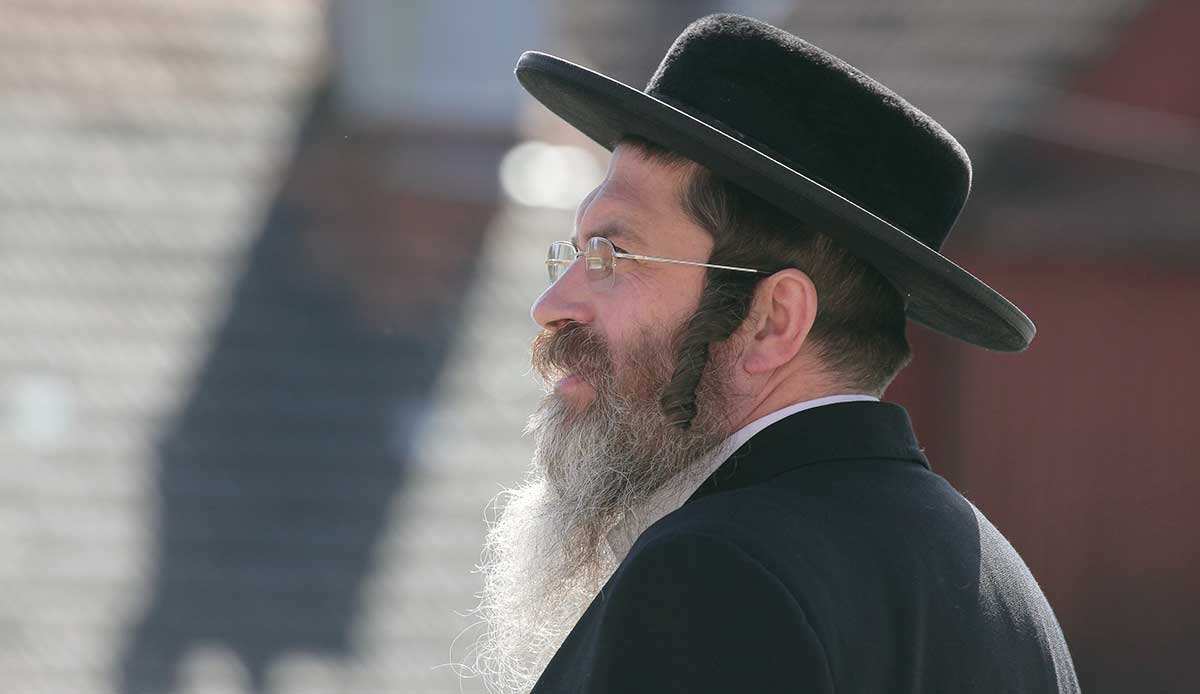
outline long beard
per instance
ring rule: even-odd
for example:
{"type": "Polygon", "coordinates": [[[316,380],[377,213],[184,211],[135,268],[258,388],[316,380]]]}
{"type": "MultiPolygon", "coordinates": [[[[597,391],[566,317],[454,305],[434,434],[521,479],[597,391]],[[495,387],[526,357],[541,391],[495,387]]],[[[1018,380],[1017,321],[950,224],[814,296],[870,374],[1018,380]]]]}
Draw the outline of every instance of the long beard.
{"type": "Polygon", "coordinates": [[[582,410],[550,391],[525,427],[536,443],[530,474],[521,487],[501,493],[495,505],[503,510],[487,532],[481,565],[485,583],[477,613],[484,620],[485,632],[475,645],[473,670],[493,692],[527,692],[623,557],[614,556],[605,537],[617,523],[634,518],[652,495],[719,444],[729,432],[721,416],[727,398],[713,374],[723,372],[726,360],[715,351],[697,392],[699,413],[687,431],[668,424],[658,404],[672,372],[670,339],[645,332],[624,358],[625,367],[618,379],[607,346],[587,327],[572,325],[553,333],[544,333],[533,342],[533,366],[547,383],[568,372],[583,377],[595,389],[595,398],[582,410]]]}

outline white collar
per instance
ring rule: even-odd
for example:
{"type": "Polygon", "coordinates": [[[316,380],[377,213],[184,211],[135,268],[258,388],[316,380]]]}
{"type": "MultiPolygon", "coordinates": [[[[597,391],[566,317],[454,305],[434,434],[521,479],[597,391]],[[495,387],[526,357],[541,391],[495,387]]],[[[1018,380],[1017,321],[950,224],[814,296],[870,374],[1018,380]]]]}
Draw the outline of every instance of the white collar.
{"type": "Polygon", "coordinates": [[[770,413],[751,422],[734,433],[698,462],[684,470],[666,483],[639,509],[631,510],[607,535],[608,543],[617,561],[621,561],[641,533],[664,516],[682,506],[709,476],[714,472],[735,452],[753,436],[772,424],[799,412],[817,407],[838,403],[860,401],[879,401],[878,397],[862,394],[840,394],[817,398],[793,404],[770,413]]]}

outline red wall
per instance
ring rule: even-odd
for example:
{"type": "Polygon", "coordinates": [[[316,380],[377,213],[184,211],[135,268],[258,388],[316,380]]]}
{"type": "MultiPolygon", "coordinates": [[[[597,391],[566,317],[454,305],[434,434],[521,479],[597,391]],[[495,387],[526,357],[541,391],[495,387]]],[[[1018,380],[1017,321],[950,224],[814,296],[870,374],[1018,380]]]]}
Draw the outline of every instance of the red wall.
{"type": "Polygon", "coordinates": [[[908,406],[934,469],[947,477],[1010,538],[1040,581],[1065,630],[1086,692],[1200,691],[1200,681],[1190,661],[1200,642],[1200,493],[1200,368],[1200,270],[1163,269],[1160,263],[1127,259],[1087,262],[968,260],[964,263],[1024,309],[1038,326],[1038,336],[1025,354],[1000,354],[967,347],[917,326],[910,330],[916,359],[888,393],[888,398],[908,406]]]}

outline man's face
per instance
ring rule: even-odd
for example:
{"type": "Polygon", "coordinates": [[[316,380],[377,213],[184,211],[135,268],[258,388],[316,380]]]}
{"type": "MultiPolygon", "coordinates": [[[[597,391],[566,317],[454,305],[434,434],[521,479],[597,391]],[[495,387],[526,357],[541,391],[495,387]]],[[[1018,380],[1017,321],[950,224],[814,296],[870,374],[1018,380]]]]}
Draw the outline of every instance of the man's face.
{"type": "MultiPolygon", "coordinates": [[[[489,530],[483,556],[484,589],[479,611],[488,629],[476,645],[476,670],[499,691],[527,690],[621,558],[614,556],[605,538],[617,523],[626,522],[637,535],[648,498],[701,459],[728,435],[728,398],[723,388],[734,363],[729,349],[714,349],[696,393],[698,413],[687,430],[667,422],[658,402],[675,369],[676,337],[697,306],[703,285],[703,268],[617,259],[611,287],[591,286],[582,261],[575,262],[535,303],[532,314],[544,329],[533,344],[533,365],[550,390],[526,427],[536,443],[531,475],[525,485],[508,493],[501,515],[489,530]]],[[[583,248],[591,236],[602,235],[624,252],[705,263],[713,246],[709,235],[690,220],[680,206],[679,190],[688,173],[647,161],[637,151],[621,146],[615,151],[605,181],[580,205],[574,242],[583,248]]]]}
{"type": "MultiPolygon", "coordinates": [[[[617,377],[629,368],[634,347],[648,338],[666,342],[696,307],[703,285],[704,269],[684,265],[616,259],[611,286],[599,287],[590,284],[582,261],[574,264],[536,300],[531,314],[548,335],[574,323],[584,327],[610,347],[617,377]]],[[[646,160],[636,150],[622,144],[615,149],[605,180],[579,205],[574,243],[584,249],[592,236],[607,237],[619,251],[683,260],[706,262],[712,249],[712,238],[686,215],[679,202],[679,191],[688,173],[646,160]]],[[[595,385],[578,374],[563,373],[552,383],[555,393],[576,408],[586,408],[595,397],[595,385]]]]}
{"type": "MultiPolygon", "coordinates": [[[[725,394],[719,384],[729,381],[729,350],[720,348],[706,366],[709,373],[722,372],[720,378],[703,379],[695,394],[701,410],[686,430],[669,423],[659,403],[676,369],[677,338],[697,307],[705,271],[694,266],[616,258],[611,276],[598,283],[589,278],[585,262],[574,262],[536,302],[532,313],[544,329],[531,348],[533,366],[550,391],[532,417],[527,430],[536,439],[535,469],[551,485],[560,509],[574,512],[574,517],[561,519],[563,537],[569,537],[577,555],[567,559],[579,568],[593,563],[606,531],[725,436],[724,423],[712,413],[725,411],[725,394]]],[[[711,237],[688,217],[680,205],[680,192],[691,172],[645,160],[639,150],[618,146],[605,179],[580,205],[574,238],[577,248],[598,236],[609,240],[620,252],[698,262],[707,261],[712,245],[711,237]]]]}

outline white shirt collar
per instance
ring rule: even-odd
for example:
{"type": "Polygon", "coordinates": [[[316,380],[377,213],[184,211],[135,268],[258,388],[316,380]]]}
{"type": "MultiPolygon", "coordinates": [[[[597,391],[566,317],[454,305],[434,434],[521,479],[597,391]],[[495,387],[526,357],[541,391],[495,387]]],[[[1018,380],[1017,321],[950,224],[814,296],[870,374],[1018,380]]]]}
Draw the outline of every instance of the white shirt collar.
{"type": "Polygon", "coordinates": [[[703,459],[680,473],[663,485],[641,508],[630,511],[606,536],[617,561],[621,561],[641,533],[664,516],[682,506],[709,476],[714,472],[735,452],[752,437],[767,427],[787,417],[802,411],[830,404],[859,401],[879,401],[878,397],[862,394],[839,394],[809,400],[793,404],[770,413],[751,422],[735,432],[703,459]]]}

